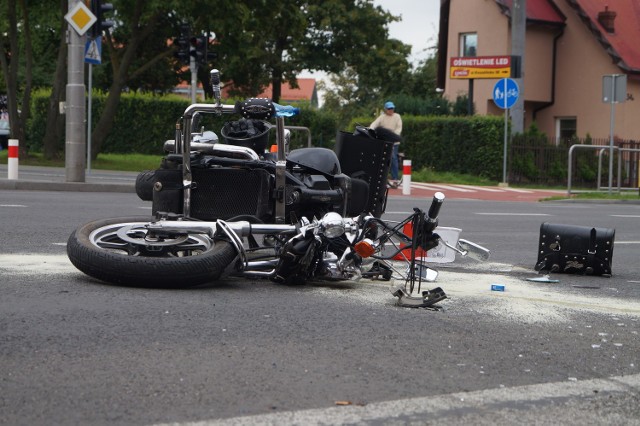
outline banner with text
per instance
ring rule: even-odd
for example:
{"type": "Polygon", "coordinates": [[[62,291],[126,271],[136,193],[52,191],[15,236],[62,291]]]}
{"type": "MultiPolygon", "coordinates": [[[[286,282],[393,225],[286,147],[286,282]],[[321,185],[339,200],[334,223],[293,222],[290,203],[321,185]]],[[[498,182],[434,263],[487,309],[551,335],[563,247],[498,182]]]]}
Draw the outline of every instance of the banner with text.
{"type": "Polygon", "coordinates": [[[450,60],[450,79],[498,79],[511,77],[512,65],[512,56],[479,56],[477,57],[452,57],[450,60]]]}

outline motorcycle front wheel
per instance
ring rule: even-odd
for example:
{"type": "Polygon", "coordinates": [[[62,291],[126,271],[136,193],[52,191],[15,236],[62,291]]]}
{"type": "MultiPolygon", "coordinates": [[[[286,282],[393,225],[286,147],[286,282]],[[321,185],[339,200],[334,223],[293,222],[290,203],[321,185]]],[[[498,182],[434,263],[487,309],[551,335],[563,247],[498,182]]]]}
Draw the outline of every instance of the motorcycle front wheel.
{"type": "Polygon", "coordinates": [[[231,265],[236,257],[236,251],[228,241],[213,241],[205,235],[195,234],[168,236],[159,239],[149,235],[144,225],[151,220],[147,217],[126,217],[105,219],[90,222],[80,227],[70,235],[67,245],[67,254],[73,265],[81,271],[96,279],[115,284],[139,287],[185,288],[195,286],[219,279],[224,270],[231,265]]]}

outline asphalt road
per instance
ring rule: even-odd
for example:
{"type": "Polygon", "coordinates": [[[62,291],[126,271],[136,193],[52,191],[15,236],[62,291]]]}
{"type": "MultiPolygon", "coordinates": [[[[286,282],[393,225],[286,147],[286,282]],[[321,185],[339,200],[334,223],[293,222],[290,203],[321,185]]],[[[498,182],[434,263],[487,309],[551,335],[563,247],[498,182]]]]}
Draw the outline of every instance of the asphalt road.
{"type": "MultiPolygon", "coordinates": [[[[100,283],[75,270],[65,257],[65,240],[75,227],[92,219],[150,213],[150,205],[129,193],[0,191],[3,244],[0,259],[0,424],[22,425],[79,424],[114,425],[197,424],[640,424],[640,264],[640,205],[614,205],[446,200],[439,224],[463,228],[462,236],[492,249],[492,260],[485,265],[462,261],[441,268],[437,282],[448,294],[440,311],[398,308],[385,281],[287,287],[266,282],[230,279],[199,289],[179,291],[125,288],[100,283]],[[545,221],[617,228],[613,278],[554,275],[561,282],[548,285],[526,281],[533,273],[539,226],[545,221]],[[505,284],[506,292],[491,292],[491,283],[505,284]]],[[[394,219],[430,200],[391,197],[387,217],[394,219]]]]}
{"type": "MultiPolygon", "coordinates": [[[[0,190],[5,189],[88,192],[96,191],[105,192],[133,192],[137,172],[124,172],[101,170],[95,170],[86,171],[84,182],[66,182],[65,168],[53,167],[19,166],[19,180],[7,180],[7,166],[0,164],[0,190]]],[[[388,194],[395,196],[418,198],[431,197],[435,191],[445,191],[450,199],[475,199],[501,201],[518,201],[529,202],[560,195],[564,195],[567,191],[557,190],[531,189],[492,186],[478,186],[413,182],[408,189],[403,186],[390,189],[388,194]]]]}

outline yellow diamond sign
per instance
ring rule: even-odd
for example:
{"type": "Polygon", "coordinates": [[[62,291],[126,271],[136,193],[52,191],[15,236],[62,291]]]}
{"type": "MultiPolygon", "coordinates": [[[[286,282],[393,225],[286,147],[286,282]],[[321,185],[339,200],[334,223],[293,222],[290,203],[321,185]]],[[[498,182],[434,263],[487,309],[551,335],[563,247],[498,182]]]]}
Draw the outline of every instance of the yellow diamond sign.
{"type": "Polygon", "coordinates": [[[77,33],[81,36],[96,22],[97,18],[91,11],[84,3],[80,1],[75,4],[69,11],[65,16],[66,21],[74,28],[77,33]]]}

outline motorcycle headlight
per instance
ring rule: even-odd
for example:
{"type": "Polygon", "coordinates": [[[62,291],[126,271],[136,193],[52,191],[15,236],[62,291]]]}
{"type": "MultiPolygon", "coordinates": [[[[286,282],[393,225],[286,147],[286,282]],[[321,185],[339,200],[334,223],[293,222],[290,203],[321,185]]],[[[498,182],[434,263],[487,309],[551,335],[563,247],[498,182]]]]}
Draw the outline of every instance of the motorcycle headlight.
{"type": "Polygon", "coordinates": [[[320,222],[324,235],[328,238],[335,238],[339,237],[344,234],[345,230],[345,225],[342,216],[335,212],[331,212],[324,215],[320,222]]]}

